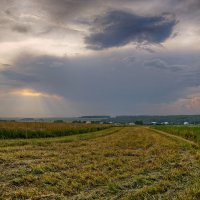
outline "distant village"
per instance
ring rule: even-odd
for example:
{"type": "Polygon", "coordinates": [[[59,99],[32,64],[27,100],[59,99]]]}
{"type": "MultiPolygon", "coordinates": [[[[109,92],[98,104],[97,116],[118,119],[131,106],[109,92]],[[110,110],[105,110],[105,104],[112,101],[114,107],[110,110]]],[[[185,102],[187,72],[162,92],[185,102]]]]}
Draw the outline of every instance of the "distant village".
{"type": "Polygon", "coordinates": [[[138,125],[196,125],[200,124],[200,115],[174,115],[172,116],[118,116],[114,117],[106,116],[86,116],[70,118],[0,118],[0,121],[5,122],[7,121],[12,122],[42,122],[61,123],[72,123],[93,124],[102,124],[123,125],[127,125],[131,126],[138,125]]]}

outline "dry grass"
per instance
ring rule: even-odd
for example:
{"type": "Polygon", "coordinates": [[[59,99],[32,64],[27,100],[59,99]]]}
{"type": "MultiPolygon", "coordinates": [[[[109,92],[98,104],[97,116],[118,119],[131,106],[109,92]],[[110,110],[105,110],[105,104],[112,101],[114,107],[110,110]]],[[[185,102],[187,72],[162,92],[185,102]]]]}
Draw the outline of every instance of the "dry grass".
{"type": "Polygon", "coordinates": [[[200,153],[198,149],[194,149],[184,143],[169,138],[142,127],[131,127],[123,128],[117,127],[93,133],[56,138],[19,140],[5,140],[0,142],[0,198],[3,199],[109,199],[135,199],[139,200],[146,199],[183,199],[185,200],[200,199],[200,153]]]}

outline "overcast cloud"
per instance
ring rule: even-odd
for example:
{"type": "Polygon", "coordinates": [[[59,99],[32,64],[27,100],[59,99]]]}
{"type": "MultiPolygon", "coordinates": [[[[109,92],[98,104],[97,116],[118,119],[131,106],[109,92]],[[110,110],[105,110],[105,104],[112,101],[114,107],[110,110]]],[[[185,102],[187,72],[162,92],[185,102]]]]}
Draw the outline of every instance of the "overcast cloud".
{"type": "Polygon", "coordinates": [[[0,0],[1,7],[0,12],[0,95],[0,117],[22,116],[26,117],[55,116],[69,116],[102,114],[115,115],[125,114],[129,115],[148,114],[197,114],[200,110],[200,62],[199,53],[200,41],[199,34],[200,4],[198,0],[185,1],[187,0],[168,0],[164,1],[158,0],[127,0],[123,1],[115,0],[60,0],[56,1],[52,0],[0,0]]]}

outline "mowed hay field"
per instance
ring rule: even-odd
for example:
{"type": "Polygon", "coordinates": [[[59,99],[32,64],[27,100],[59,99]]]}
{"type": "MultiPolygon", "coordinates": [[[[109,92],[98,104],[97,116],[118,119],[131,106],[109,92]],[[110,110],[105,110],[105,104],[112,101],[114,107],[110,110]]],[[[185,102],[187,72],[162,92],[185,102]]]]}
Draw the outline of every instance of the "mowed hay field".
{"type": "Polygon", "coordinates": [[[86,199],[135,199],[139,200],[146,199],[181,199],[185,200],[200,199],[200,152],[198,147],[191,144],[173,137],[169,137],[147,128],[143,127],[114,127],[96,132],[55,138],[32,139],[0,140],[0,199],[86,199]]]}

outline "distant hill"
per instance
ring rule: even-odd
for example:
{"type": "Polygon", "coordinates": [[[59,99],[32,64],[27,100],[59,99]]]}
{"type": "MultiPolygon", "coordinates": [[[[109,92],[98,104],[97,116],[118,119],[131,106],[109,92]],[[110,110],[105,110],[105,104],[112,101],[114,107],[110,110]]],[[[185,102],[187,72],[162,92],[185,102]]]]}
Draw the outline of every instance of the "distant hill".
{"type": "Polygon", "coordinates": [[[88,118],[88,119],[92,118],[93,119],[98,118],[105,119],[103,118],[107,119],[105,118],[110,118],[110,116],[82,116],[79,118],[88,118]]]}

